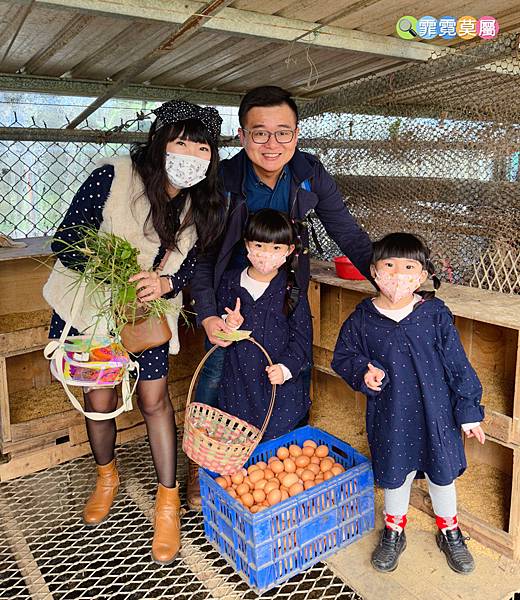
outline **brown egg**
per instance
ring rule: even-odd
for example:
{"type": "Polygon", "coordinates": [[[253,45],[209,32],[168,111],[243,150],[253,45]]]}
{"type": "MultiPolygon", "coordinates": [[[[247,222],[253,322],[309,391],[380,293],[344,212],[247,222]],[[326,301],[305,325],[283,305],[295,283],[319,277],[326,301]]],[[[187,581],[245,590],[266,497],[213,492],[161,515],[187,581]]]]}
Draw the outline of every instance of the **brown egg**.
{"type": "Polygon", "coordinates": [[[334,464],[331,470],[334,475],[335,476],[339,475],[344,472],[344,470],[342,466],[340,465],[337,466],[335,465],[334,464]]]}
{"type": "Polygon", "coordinates": [[[251,481],[249,477],[250,476],[245,476],[247,477],[244,477],[243,483],[248,485],[250,489],[254,487],[254,485],[251,481]]]}
{"type": "Polygon", "coordinates": [[[247,493],[249,493],[250,489],[249,485],[246,483],[241,483],[243,484],[238,485],[236,489],[238,496],[242,496],[247,493]]]}
{"type": "Polygon", "coordinates": [[[277,459],[277,460],[270,463],[270,467],[271,471],[275,474],[279,474],[280,473],[284,470],[284,466],[282,462],[277,459]]]}
{"type": "Polygon", "coordinates": [[[223,477],[217,477],[215,480],[215,482],[219,484],[223,489],[227,489],[229,487],[227,482],[225,478],[223,477]]]}
{"type": "Polygon", "coordinates": [[[304,468],[302,467],[298,467],[295,472],[298,477],[301,478],[302,472],[303,474],[304,468]]]}
{"type": "Polygon", "coordinates": [[[311,457],[314,455],[314,451],[315,451],[314,447],[310,446],[306,446],[302,448],[302,455],[310,458],[311,457]]]}
{"type": "Polygon", "coordinates": [[[312,440],[305,440],[303,444],[303,447],[308,447],[317,448],[317,443],[312,440]]]}
{"type": "Polygon", "coordinates": [[[264,503],[264,504],[258,506],[258,511],[256,512],[260,512],[266,509],[269,505],[264,503]]]}
{"type": "Polygon", "coordinates": [[[254,490],[252,493],[254,499],[256,503],[260,503],[264,501],[266,498],[266,494],[261,490],[254,490]]]}
{"type": "Polygon", "coordinates": [[[295,457],[301,456],[302,452],[302,450],[298,445],[292,444],[289,447],[289,453],[292,457],[296,458],[295,457]]]}
{"type": "Polygon", "coordinates": [[[264,469],[267,467],[267,463],[263,461],[258,461],[256,464],[259,468],[263,470],[264,469]]]}
{"type": "Polygon", "coordinates": [[[334,477],[334,473],[330,470],[324,472],[323,477],[324,481],[326,481],[334,477]]]}
{"type": "Polygon", "coordinates": [[[267,462],[268,462],[268,465],[274,461],[275,461],[279,460],[277,456],[275,455],[269,458],[267,462]]]}
{"type": "Polygon", "coordinates": [[[325,445],[321,445],[317,447],[315,451],[315,455],[320,458],[323,458],[329,455],[329,448],[325,445]]]}
{"type": "Polygon", "coordinates": [[[235,472],[232,476],[231,474],[231,482],[238,485],[243,483],[244,477],[243,473],[240,471],[236,473],[235,472]]]}
{"type": "Polygon", "coordinates": [[[228,494],[234,498],[237,498],[238,496],[235,489],[231,488],[228,488],[227,491],[228,494]]]}
{"type": "Polygon", "coordinates": [[[321,461],[320,465],[320,469],[323,473],[324,472],[331,470],[334,464],[334,463],[333,459],[329,458],[325,458],[321,461]]]}
{"type": "Polygon", "coordinates": [[[259,470],[259,468],[257,464],[251,464],[247,469],[247,471],[249,475],[254,472],[258,470],[259,470]]]}
{"type": "Polygon", "coordinates": [[[288,458],[290,454],[288,449],[284,447],[280,447],[277,451],[277,457],[282,461],[288,458]]]}
{"type": "Polygon", "coordinates": [[[225,475],[224,477],[227,483],[228,483],[228,487],[229,487],[233,484],[232,483],[230,475],[225,475]]]}
{"type": "Polygon", "coordinates": [[[301,480],[305,483],[305,482],[310,480],[314,481],[315,477],[315,473],[312,471],[308,469],[305,469],[302,474],[301,476],[301,480]]]}
{"type": "Polygon", "coordinates": [[[319,474],[320,472],[320,468],[319,464],[312,463],[308,465],[307,469],[313,472],[315,476],[319,474]]]}
{"type": "Polygon", "coordinates": [[[288,489],[294,484],[298,482],[299,478],[297,474],[295,473],[289,473],[283,478],[282,483],[282,485],[288,489]]]}
{"type": "Polygon", "coordinates": [[[296,457],[294,461],[297,467],[308,467],[306,466],[310,464],[310,458],[304,455],[299,455],[301,456],[296,457]]]}
{"type": "Polygon", "coordinates": [[[315,486],[316,484],[314,480],[305,480],[303,485],[305,490],[309,489],[315,486]]]}
{"type": "Polygon", "coordinates": [[[249,508],[249,507],[253,506],[254,502],[254,498],[252,494],[248,492],[243,495],[242,495],[240,499],[243,505],[249,508]]]}
{"type": "Polygon", "coordinates": [[[280,485],[278,480],[277,479],[273,479],[272,481],[266,482],[266,484],[263,490],[268,496],[269,492],[275,489],[278,489],[280,485]]]}
{"type": "Polygon", "coordinates": [[[267,499],[268,503],[272,506],[278,503],[282,500],[282,495],[280,491],[276,489],[274,489],[267,495],[267,499]]]}
{"type": "Polygon", "coordinates": [[[289,494],[287,490],[286,489],[282,489],[284,490],[281,490],[281,501],[283,501],[289,498],[289,494]]]}
{"type": "Polygon", "coordinates": [[[257,469],[259,470],[255,471],[248,476],[250,480],[253,485],[257,482],[262,479],[264,479],[264,471],[261,469],[257,469]]]}
{"type": "Polygon", "coordinates": [[[250,508],[250,512],[253,514],[255,514],[259,511],[259,507],[258,505],[254,505],[250,508]]]}
{"type": "Polygon", "coordinates": [[[255,483],[254,488],[255,489],[263,490],[267,484],[268,483],[266,479],[261,479],[255,483]]]}
{"type": "Polygon", "coordinates": [[[298,483],[293,484],[289,489],[289,496],[295,496],[295,495],[304,491],[304,486],[300,483],[296,482],[298,483]]]}
{"type": "Polygon", "coordinates": [[[273,479],[275,475],[273,471],[268,467],[264,470],[264,476],[265,480],[269,481],[269,480],[273,479]]]}
{"type": "Polygon", "coordinates": [[[284,470],[288,473],[294,473],[296,470],[296,466],[294,462],[291,458],[286,458],[283,462],[284,470]]]}
{"type": "Polygon", "coordinates": [[[319,465],[321,461],[321,459],[315,455],[310,458],[311,464],[315,464],[319,465]]]}

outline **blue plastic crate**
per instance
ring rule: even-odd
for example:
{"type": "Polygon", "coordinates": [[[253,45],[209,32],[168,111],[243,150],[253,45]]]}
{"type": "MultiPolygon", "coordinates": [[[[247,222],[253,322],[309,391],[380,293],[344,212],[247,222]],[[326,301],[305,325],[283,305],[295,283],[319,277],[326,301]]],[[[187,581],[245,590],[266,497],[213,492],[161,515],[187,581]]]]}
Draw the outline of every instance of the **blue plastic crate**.
{"type": "Polygon", "coordinates": [[[259,513],[252,514],[214,481],[215,474],[200,468],[200,479],[205,535],[251,587],[260,592],[279,584],[358,539],[374,527],[374,495],[373,474],[370,460],[339,439],[317,428],[306,426],[276,439],[260,444],[247,463],[246,467],[259,461],[267,461],[279,447],[303,443],[307,438],[328,446],[330,455],[345,468],[345,472],[259,513]]]}

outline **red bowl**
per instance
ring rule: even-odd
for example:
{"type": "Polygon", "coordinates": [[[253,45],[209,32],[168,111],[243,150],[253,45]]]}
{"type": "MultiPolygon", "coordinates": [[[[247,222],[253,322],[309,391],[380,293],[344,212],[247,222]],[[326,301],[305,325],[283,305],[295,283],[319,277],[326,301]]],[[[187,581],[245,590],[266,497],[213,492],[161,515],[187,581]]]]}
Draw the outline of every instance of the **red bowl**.
{"type": "Polygon", "coordinates": [[[347,257],[343,256],[333,258],[335,265],[336,273],[338,277],[349,280],[362,280],[366,279],[347,257]]]}

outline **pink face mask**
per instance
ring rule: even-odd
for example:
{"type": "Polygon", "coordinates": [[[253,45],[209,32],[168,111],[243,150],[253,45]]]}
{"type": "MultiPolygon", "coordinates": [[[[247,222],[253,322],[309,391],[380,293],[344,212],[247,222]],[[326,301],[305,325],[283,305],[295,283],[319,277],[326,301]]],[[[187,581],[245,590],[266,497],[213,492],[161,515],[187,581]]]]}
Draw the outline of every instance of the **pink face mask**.
{"type": "Polygon", "coordinates": [[[259,272],[265,275],[270,273],[277,269],[286,262],[287,254],[280,254],[256,250],[252,250],[248,248],[247,258],[255,269],[259,272]]]}
{"type": "Polygon", "coordinates": [[[388,298],[392,303],[396,303],[405,298],[412,295],[421,285],[421,273],[417,274],[398,274],[384,273],[380,274],[376,272],[375,276],[375,280],[382,294],[388,298]]]}

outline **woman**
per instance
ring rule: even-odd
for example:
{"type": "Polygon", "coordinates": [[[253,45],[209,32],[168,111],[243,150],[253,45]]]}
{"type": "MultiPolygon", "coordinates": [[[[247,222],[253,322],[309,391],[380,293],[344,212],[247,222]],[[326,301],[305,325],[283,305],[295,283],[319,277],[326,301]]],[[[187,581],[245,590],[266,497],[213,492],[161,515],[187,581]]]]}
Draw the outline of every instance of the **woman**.
{"type": "MultiPolygon", "coordinates": [[[[170,101],[153,111],[157,117],[150,129],[147,143],[132,145],[130,156],[103,160],[102,166],[94,171],[80,188],[54,238],[52,248],[59,257],[44,290],[44,296],[54,310],[50,331],[50,338],[59,338],[66,321],[71,321],[71,297],[63,292],[81,267],[80,258],[67,248],[81,237],[81,229],[86,226],[108,231],[126,239],[140,250],[138,259],[143,271],[130,279],[137,282],[137,296],[143,303],[164,296],[178,306],[182,303],[180,292],[192,276],[195,260],[195,241],[198,253],[204,253],[220,236],[222,225],[222,197],[217,193],[218,156],[217,141],[222,120],[215,109],[202,107],[183,101],[170,101]],[[162,275],[155,271],[160,266],[162,275]]],[[[140,379],[137,385],[138,404],[145,421],[158,483],[151,557],[158,563],[169,564],[180,550],[179,492],[176,483],[176,425],[167,387],[168,343],[133,357],[140,363],[140,379]]],[[[86,420],[88,437],[97,466],[97,483],[83,510],[84,523],[96,526],[107,517],[120,483],[114,457],[116,426],[114,419],[101,421],[86,420]]],[[[110,412],[117,406],[115,389],[91,389],[84,394],[87,411],[110,412]]],[[[169,323],[172,330],[169,352],[175,354],[179,349],[177,323],[169,323]]],[[[92,325],[74,314],[72,336],[92,325]]]]}

